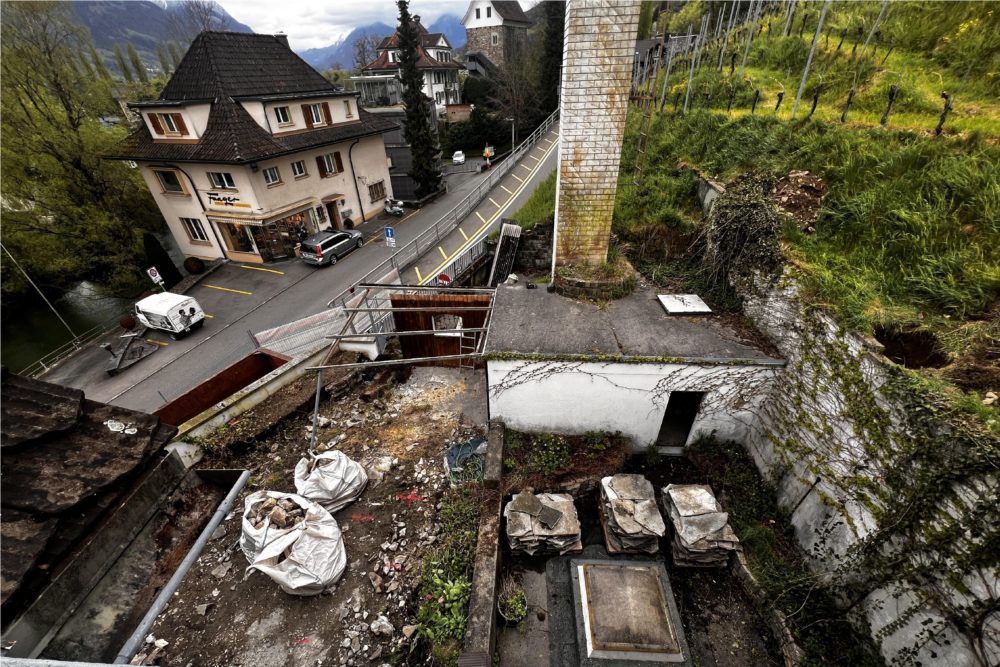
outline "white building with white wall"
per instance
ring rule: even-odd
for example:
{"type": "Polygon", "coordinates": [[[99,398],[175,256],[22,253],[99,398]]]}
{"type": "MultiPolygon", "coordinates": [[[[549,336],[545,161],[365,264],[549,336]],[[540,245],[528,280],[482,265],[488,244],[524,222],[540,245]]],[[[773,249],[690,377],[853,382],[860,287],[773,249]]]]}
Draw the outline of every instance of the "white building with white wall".
{"type": "Polygon", "coordinates": [[[502,419],[507,426],[521,431],[581,434],[590,431],[619,431],[631,439],[636,450],[656,445],[665,453],[679,453],[702,434],[743,441],[772,382],[785,363],[743,339],[716,315],[680,316],[667,314],[651,289],[642,289],[603,308],[524,286],[498,287],[486,349],[490,419],[502,419]]]}
{"type": "Polygon", "coordinates": [[[196,38],[158,99],[130,105],[141,115],[142,124],[125,140],[113,157],[137,164],[183,254],[207,259],[224,258],[244,262],[268,262],[292,257],[299,240],[321,229],[342,228],[361,222],[380,211],[385,199],[393,195],[382,133],[394,130],[396,125],[359,109],[357,93],[340,91],[289,49],[286,36],[206,31],[196,38]]]}

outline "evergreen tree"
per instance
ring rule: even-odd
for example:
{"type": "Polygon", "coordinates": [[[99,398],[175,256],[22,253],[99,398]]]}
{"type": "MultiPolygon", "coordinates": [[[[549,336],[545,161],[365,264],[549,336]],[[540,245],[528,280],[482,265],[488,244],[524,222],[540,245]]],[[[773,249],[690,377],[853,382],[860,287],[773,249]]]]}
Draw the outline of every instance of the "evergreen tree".
{"type": "Polygon", "coordinates": [[[539,80],[539,104],[544,112],[550,113],[556,109],[559,103],[558,92],[560,81],[563,50],[564,32],[565,2],[544,2],[544,14],[545,20],[543,46],[543,52],[540,65],[539,80]]]}
{"type": "Polygon", "coordinates": [[[171,60],[174,70],[178,66],[181,60],[181,55],[176,43],[174,42],[168,42],[167,47],[171,60]]]}
{"type": "Polygon", "coordinates": [[[123,54],[118,44],[116,44],[114,50],[115,58],[125,80],[130,83],[134,81],[134,77],[129,69],[123,54]]]}
{"type": "Polygon", "coordinates": [[[128,56],[136,76],[140,82],[145,83],[149,82],[147,71],[138,53],[132,44],[128,42],[127,47],[128,56]]]}
{"type": "Polygon", "coordinates": [[[93,66],[96,73],[101,79],[111,79],[111,75],[106,66],[102,58],[94,46],[93,42],[88,42],[88,49],[93,66]]]}
{"type": "Polygon", "coordinates": [[[157,51],[158,59],[164,77],[169,77],[172,70],[167,54],[162,45],[159,45],[157,51]]]}
{"type": "Polygon", "coordinates": [[[407,0],[399,0],[397,4],[399,11],[399,45],[401,52],[401,78],[404,89],[403,96],[405,107],[405,125],[404,136],[410,147],[413,158],[412,168],[409,174],[418,183],[417,196],[421,197],[437,192],[441,186],[441,174],[438,162],[439,147],[428,117],[431,110],[430,101],[423,93],[423,76],[417,67],[419,41],[420,37],[417,25],[410,17],[407,0]]]}

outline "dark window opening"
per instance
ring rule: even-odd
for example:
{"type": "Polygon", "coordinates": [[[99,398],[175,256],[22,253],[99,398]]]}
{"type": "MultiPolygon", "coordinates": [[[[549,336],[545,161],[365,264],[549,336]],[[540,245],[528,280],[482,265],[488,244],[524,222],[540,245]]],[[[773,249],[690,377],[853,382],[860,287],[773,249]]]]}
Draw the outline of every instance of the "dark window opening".
{"type": "Polygon", "coordinates": [[[704,396],[704,392],[683,391],[672,391],[669,397],[665,413],[656,443],[658,447],[683,447],[687,441],[701,402],[704,396]]]}

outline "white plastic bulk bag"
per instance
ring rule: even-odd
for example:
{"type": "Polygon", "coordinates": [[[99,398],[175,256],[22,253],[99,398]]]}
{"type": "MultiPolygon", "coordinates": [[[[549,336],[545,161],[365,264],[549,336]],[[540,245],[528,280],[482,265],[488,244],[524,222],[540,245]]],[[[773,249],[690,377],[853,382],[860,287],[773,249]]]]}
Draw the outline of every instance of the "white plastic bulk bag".
{"type": "Polygon", "coordinates": [[[296,492],[301,496],[319,504],[331,513],[335,513],[355,500],[364,490],[368,481],[368,477],[363,467],[339,450],[329,450],[300,459],[295,468],[294,481],[296,492]]]}

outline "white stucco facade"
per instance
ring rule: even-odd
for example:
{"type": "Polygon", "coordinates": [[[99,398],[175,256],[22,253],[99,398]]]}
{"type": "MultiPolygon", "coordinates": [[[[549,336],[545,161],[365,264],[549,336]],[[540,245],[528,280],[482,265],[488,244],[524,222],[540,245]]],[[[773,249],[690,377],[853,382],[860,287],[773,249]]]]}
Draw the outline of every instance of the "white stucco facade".
{"type": "Polygon", "coordinates": [[[589,361],[505,360],[487,361],[490,419],[502,419],[507,426],[522,431],[580,434],[590,431],[619,431],[631,439],[636,451],[656,443],[671,391],[706,392],[689,434],[688,444],[702,435],[715,434],[717,438],[741,440],[746,437],[754,412],[780,367],[772,365],[630,363],[589,361]]]}

